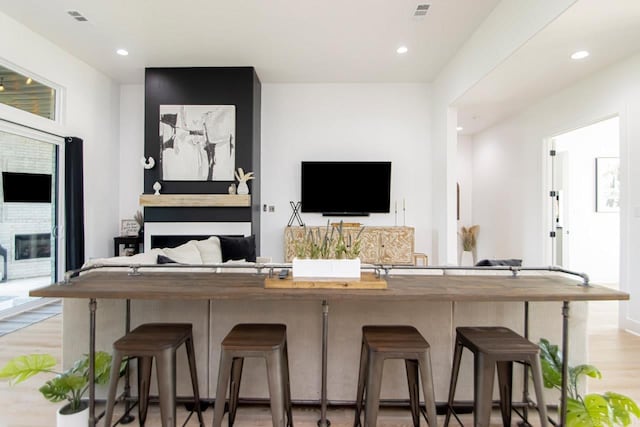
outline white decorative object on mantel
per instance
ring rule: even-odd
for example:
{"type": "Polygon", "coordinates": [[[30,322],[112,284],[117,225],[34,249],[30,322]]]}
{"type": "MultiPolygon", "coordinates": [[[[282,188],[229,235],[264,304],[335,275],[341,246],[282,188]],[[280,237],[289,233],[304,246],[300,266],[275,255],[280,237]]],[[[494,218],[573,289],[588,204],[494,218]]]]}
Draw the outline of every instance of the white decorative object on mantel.
{"type": "Polygon", "coordinates": [[[147,160],[145,157],[142,157],[140,161],[140,162],[144,169],[148,170],[152,169],[155,165],[155,161],[153,157],[149,156],[147,160]]]}
{"type": "Polygon", "coordinates": [[[160,189],[162,188],[161,184],[157,181],[153,184],[152,188],[155,190],[154,195],[160,195],[160,189]]]}
{"type": "Polygon", "coordinates": [[[361,262],[359,258],[351,259],[306,259],[294,258],[292,262],[293,279],[302,278],[348,278],[359,279],[361,274],[361,262]]]}
{"type": "Polygon", "coordinates": [[[247,185],[247,181],[254,179],[254,172],[249,172],[245,174],[242,168],[238,168],[238,170],[235,174],[236,178],[239,182],[237,189],[237,194],[244,195],[249,194],[249,190],[247,185]]]}

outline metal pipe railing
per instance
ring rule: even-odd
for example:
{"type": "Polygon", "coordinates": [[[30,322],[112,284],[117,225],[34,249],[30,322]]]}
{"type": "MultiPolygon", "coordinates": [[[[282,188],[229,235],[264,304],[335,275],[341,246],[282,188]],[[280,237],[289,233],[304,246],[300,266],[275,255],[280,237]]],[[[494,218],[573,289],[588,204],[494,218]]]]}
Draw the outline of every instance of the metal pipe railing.
{"type": "MultiPolygon", "coordinates": [[[[231,264],[225,263],[203,264],[129,264],[124,263],[120,264],[95,264],[75,270],[66,271],[64,281],[60,284],[69,284],[72,278],[76,277],[82,273],[105,268],[128,268],[130,275],[141,275],[141,269],[193,269],[212,270],[216,273],[218,268],[231,269],[245,269],[250,268],[255,269],[257,274],[261,274],[263,270],[267,270],[269,277],[273,277],[274,270],[291,269],[292,263],[235,263],[231,264]]],[[[515,278],[520,272],[533,271],[546,271],[566,274],[581,277],[583,286],[590,286],[589,276],[585,273],[565,269],[557,266],[535,267],[511,266],[423,266],[403,265],[363,264],[361,270],[372,270],[378,274],[382,271],[388,276],[392,270],[429,270],[442,271],[443,276],[449,271],[509,271],[515,278]]]]}

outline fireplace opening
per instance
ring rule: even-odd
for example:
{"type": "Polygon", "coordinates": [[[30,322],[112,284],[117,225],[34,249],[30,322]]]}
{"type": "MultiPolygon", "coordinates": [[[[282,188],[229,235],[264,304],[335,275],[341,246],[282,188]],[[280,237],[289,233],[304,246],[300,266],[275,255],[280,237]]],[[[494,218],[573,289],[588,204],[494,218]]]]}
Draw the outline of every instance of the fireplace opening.
{"type": "Polygon", "coordinates": [[[15,235],[15,260],[21,260],[39,258],[47,258],[51,256],[51,233],[40,233],[38,234],[29,234],[15,235]]]}

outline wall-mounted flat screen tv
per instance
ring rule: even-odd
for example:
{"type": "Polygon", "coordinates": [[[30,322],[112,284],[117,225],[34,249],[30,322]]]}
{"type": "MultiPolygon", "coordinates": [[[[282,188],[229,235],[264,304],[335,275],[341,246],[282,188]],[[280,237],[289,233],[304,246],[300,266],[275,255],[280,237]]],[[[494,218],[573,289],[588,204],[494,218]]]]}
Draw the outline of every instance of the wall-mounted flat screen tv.
{"type": "Polygon", "coordinates": [[[371,213],[386,213],[390,212],[391,162],[371,161],[302,161],[301,166],[301,212],[320,213],[327,216],[365,216],[371,213]]]}
{"type": "Polygon", "coordinates": [[[52,175],[48,174],[16,173],[18,172],[2,172],[3,190],[3,202],[43,203],[51,203],[52,187],[52,175]]]}

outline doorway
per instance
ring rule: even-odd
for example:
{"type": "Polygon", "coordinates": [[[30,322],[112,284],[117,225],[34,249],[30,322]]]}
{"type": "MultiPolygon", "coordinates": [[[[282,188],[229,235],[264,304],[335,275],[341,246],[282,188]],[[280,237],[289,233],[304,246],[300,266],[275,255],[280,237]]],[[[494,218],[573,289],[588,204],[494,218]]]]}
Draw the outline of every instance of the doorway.
{"type": "MultiPolygon", "coordinates": [[[[551,164],[552,178],[552,215],[553,223],[551,233],[552,263],[569,270],[588,273],[591,282],[618,289],[620,268],[620,183],[619,174],[620,120],[617,116],[556,136],[552,138],[551,164]]],[[[590,327],[617,327],[618,303],[590,303],[590,327]]]]}
{"type": "Polygon", "coordinates": [[[1,122],[0,130],[0,213],[0,318],[12,315],[40,304],[39,299],[29,297],[28,293],[32,289],[56,282],[58,270],[60,241],[58,233],[59,216],[59,154],[62,138],[57,137],[7,123],[1,122]]]}

